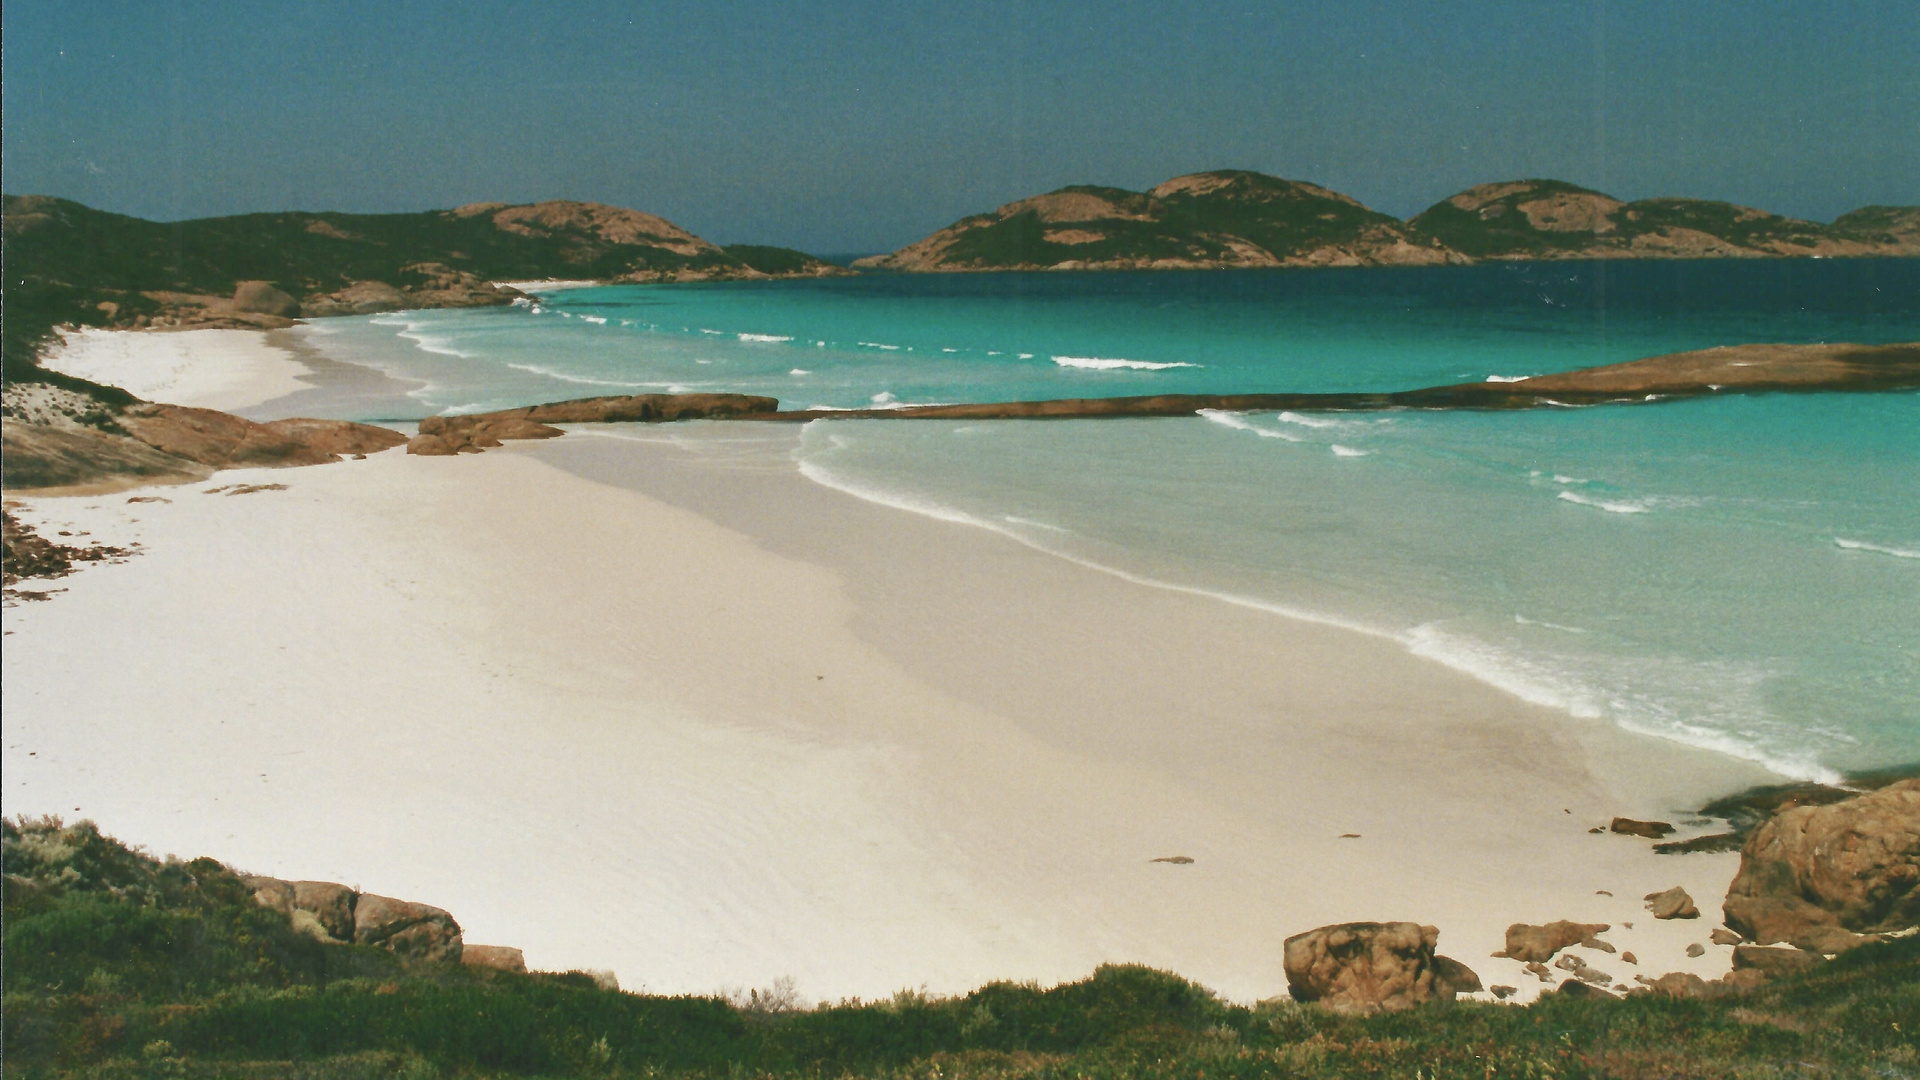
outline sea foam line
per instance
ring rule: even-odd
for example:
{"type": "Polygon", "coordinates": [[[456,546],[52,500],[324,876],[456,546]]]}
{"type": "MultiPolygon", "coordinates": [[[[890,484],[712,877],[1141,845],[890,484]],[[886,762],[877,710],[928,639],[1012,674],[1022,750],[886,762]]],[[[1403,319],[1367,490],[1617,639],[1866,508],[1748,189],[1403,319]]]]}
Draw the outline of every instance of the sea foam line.
{"type": "Polygon", "coordinates": [[[1050,358],[1057,366],[1093,370],[1162,370],[1176,368],[1192,368],[1200,365],[1182,362],[1168,362],[1162,363],[1118,358],[1080,357],[1055,355],[1050,358]]]}
{"type": "Polygon", "coordinates": [[[791,336],[787,336],[742,332],[735,334],[739,341],[746,342],[779,343],[795,340],[791,336]]]}
{"type": "Polygon", "coordinates": [[[1870,552],[1905,559],[1920,559],[1920,550],[1890,547],[1857,540],[1835,537],[1834,544],[1843,549],[1870,552]]]}
{"type": "Polygon", "coordinates": [[[1265,438],[1274,438],[1296,443],[1303,440],[1299,437],[1289,433],[1262,428],[1246,420],[1243,414],[1211,409],[1197,410],[1197,414],[1212,422],[1235,430],[1246,431],[1265,438]]]}
{"type": "Polygon", "coordinates": [[[1603,695],[1589,687],[1568,684],[1566,679],[1510,652],[1444,632],[1433,622],[1398,632],[1317,611],[1203,587],[1167,581],[1109,566],[1049,545],[995,522],[928,500],[849,481],[816,462],[802,459],[797,448],[793,455],[801,475],[812,482],[871,503],[943,521],[991,531],[1037,551],[1136,585],[1205,598],[1306,623],[1328,626],[1394,642],[1413,655],[1435,662],[1528,702],[1584,719],[1607,719],[1624,730],[1753,762],[1785,777],[1837,784],[1841,775],[1807,758],[1781,758],[1727,733],[1681,722],[1664,728],[1604,709],[1603,695]]]}
{"type": "Polygon", "coordinates": [[[1597,499],[1575,492],[1563,490],[1557,493],[1557,498],[1563,501],[1599,509],[1612,513],[1631,514],[1650,513],[1650,508],[1639,503],[1625,501],[1597,499]]]}

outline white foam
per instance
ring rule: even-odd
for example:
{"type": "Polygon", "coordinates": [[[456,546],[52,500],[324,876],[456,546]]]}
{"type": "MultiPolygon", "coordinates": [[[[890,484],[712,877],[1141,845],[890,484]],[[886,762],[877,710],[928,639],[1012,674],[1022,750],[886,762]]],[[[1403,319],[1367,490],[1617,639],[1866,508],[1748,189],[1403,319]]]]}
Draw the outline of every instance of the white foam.
{"type": "Polygon", "coordinates": [[[1176,368],[1191,368],[1199,365],[1182,362],[1172,362],[1160,363],[1118,358],[1084,357],[1062,356],[1057,355],[1050,357],[1055,364],[1065,367],[1092,370],[1162,370],[1176,368]]]}
{"type": "Polygon", "coordinates": [[[1587,630],[1571,626],[1553,623],[1546,621],[1530,619],[1517,613],[1513,616],[1516,624],[1523,625],[1536,626],[1574,634],[1587,634],[1587,630]]]}
{"type": "Polygon", "coordinates": [[[580,315],[579,318],[583,321],[599,325],[604,325],[609,321],[606,317],[590,315],[580,315]]]}
{"type": "MultiPolygon", "coordinates": [[[[1751,761],[1785,777],[1831,783],[1839,782],[1840,775],[1818,763],[1809,753],[1774,753],[1728,732],[1671,716],[1642,719],[1635,712],[1557,668],[1461,635],[1450,634],[1432,622],[1400,633],[1316,611],[1212,589],[1170,582],[1108,566],[1041,542],[1001,524],[925,499],[850,481],[817,462],[802,459],[797,449],[794,456],[803,478],[866,501],[945,521],[993,531],[1034,549],[1135,584],[1210,599],[1295,620],[1338,628],[1398,642],[1413,655],[1437,662],[1533,704],[1558,710],[1580,719],[1607,719],[1626,730],[1751,761]]],[[[1043,524],[1002,516],[1005,522],[1048,528],[1043,524]]],[[[845,446],[844,440],[834,437],[835,446],[845,446]]]]}
{"type": "Polygon", "coordinates": [[[1291,411],[1283,411],[1276,415],[1280,421],[1308,427],[1321,429],[1337,427],[1342,425],[1342,421],[1323,418],[1305,416],[1291,411]]]}
{"type": "Polygon", "coordinates": [[[586,385],[627,388],[660,388],[670,384],[656,381],[631,381],[609,380],[571,374],[538,365],[528,364],[508,363],[506,367],[570,383],[586,385]]]}
{"type": "Polygon", "coordinates": [[[773,343],[788,342],[793,340],[792,336],[787,336],[751,333],[742,333],[735,335],[741,342],[752,342],[773,343]]]}
{"type": "Polygon", "coordinates": [[[872,396],[869,401],[875,406],[882,407],[898,405],[898,398],[891,391],[883,391],[872,396]]]}
{"type": "Polygon", "coordinates": [[[796,367],[791,369],[789,373],[792,376],[804,376],[813,373],[809,370],[796,367]]]}
{"type": "Polygon", "coordinates": [[[902,347],[898,345],[861,341],[856,343],[861,346],[890,351],[897,351],[902,347]]]}
{"type": "Polygon", "coordinates": [[[1341,457],[1361,457],[1370,455],[1370,451],[1362,450],[1338,444],[1331,444],[1330,448],[1335,455],[1341,457]]]}
{"type": "Polygon", "coordinates": [[[1551,478],[1555,483],[1565,485],[1580,485],[1589,483],[1589,480],[1556,473],[1551,478]]]}
{"type": "Polygon", "coordinates": [[[1300,437],[1288,433],[1263,428],[1249,422],[1243,414],[1210,409],[1196,410],[1198,415],[1210,421],[1235,430],[1246,431],[1265,438],[1274,438],[1292,442],[1301,442],[1300,437]]]}
{"type": "Polygon", "coordinates": [[[725,332],[723,331],[705,328],[701,328],[699,332],[703,334],[718,336],[725,336],[725,332]]]}
{"type": "Polygon", "coordinates": [[[1650,507],[1642,503],[1622,500],[1610,500],[1593,498],[1570,491],[1562,491],[1557,494],[1557,499],[1580,505],[1587,506],[1613,513],[1628,514],[1641,514],[1650,512],[1650,507]]]}
{"type": "Polygon", "coordinates": [[[1489,383],[1511,383],[1523,381],[1533,376],[1512,376],[1488,375],[1484,380],[1489,383]]]}
{"type": "Polygon", "coordinates": [[[1043,522],[1012,515],[1003,515],[1003,520],[1012,524],[1029,526],[1059,533],[1069,533],[1072,531],[1063,527],[1043,522]]]}
{"type": "Polygon", "coordinates": [[[1842,549],[1876,553],[1904,559],[1920,559],[1920,550],[1904,548],[1895,548],[1847,538],[1835,537],[1833,542],[1842,549]]]}
{"type": "Polygon", "coordinates": [[[600,282],[588,280],[553,279],[532,281],[500,281],[492,282],[496,287],[509,288],[525,293],[545,293],[598,286],[600,282]]]}
{"type": "Polygon", "coordinates": [[[1031,353],[1023,353],[1016,354],[1018,359],[1032,359],[1035,355],[1031,353]]]}

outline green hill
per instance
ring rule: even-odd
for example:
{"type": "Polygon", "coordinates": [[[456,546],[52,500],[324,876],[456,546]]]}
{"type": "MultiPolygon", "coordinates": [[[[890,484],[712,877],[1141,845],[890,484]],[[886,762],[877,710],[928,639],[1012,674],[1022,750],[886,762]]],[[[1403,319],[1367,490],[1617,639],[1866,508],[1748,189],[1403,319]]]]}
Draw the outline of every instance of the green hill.
{"type": "Polygon", "coordinates": [[[1481,185],[1454,195],[1409,220],[1411,227],[1474,259],[1681,258],[1900,255],[1920,255],[1920,209],[1875,207],[1853,212],[1828,226],[1728,203],[1684,198],[1661,198],[1624,202],[1597,191],[1555,180],[1522,180],[1481,185]]]}
{"type": "Polygon", "coordinates": [[[292,315],[338,314],[398,308],[506,303],[517,294],[492,288],[490,282],[562,278],[641,282],[719,280],[817,274],[825,264],[795,251],[768,262],[767,249],[751,248],[737,256],[657,216],[601,204],[559,201],[520,205],[481,203],[450,210],[400,214],[270,213],[159,223],[93,209],[68,200],[42,196],[4,197],[6,280],[5,351],[7,378],[33,378],[33,348],[55,324],[136,327],[166,321],[198,325],[271,325],[292,315]],[[266,303],[234,303],[240,282],[265,282],[266,303]]]}
{"type": "Polygon", "coordinates": [[[910,271],[1047,269],[1174,269],[1311,265],[1428,264],[1462,261],[1443,247],[1412,237],[1400,222],[1349,197],[1311,184],[1236,169],[1176,177],[1144,193],[1102,187],[1075,186],[1008,204],[991,213],[968,217],[892,254],[859,260],[855,266],[910,271]]]}

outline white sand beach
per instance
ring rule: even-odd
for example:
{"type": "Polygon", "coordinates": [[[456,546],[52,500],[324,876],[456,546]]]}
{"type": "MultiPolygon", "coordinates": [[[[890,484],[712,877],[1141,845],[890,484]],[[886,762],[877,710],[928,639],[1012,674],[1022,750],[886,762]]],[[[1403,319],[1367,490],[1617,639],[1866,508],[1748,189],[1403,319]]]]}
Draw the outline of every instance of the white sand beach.
{"type": "Polygon", "coordinates": [[[1575,949],[1618,981],[1672,971],[1725,972],[1730,949],[1684,955],[1713,925],[1737,855],[1654,856],[1644,840],[1588,832],[1616,814],[1668,817],[1708,795],[1769,779],[1749,765],[1537,708],[1384,640],[1130,582],[1029,549],[1004,536],[864,502],[797,475],[787,428],[700,423],[671,427],[609,426],[451,459],[386,454],[309,469],[228,471],[203,484],[97,497],[27,499],[15,512],[44,531],[141,549],[137,557],[54,581],[52,598],[5,609],[5,799],[9,812],[81,816],[155,852],[213,856],[252,872],[341,882],[450,909],[475,943],[520,945],[535,968],[613,968],[628,989],[703,993],[790,978],[809,999],[965,990],[993,979],[1073,980],[1108,960],[1166,967],[1240,1001],[1283,994],[1282,940],[1328,922],[1411,919],[1439,926],[1441,947],[1492,983],[1539,989],[1514,961],[1490,958],[1509,923],[1570,919],[1613,923],[1608,939],[1640,960],[1575,949]],[[1705,917],[1656,924],[1639,897],[1680,883],[1705,917]],[[218,490],[233,483],[287,485],[233,497],[218,490]]]}
{"type": "Polygon", "coordinates": [[[46,351],[41,364],[49,370],[123,388],[141,399],[226,411],[241,409],[312,388],[311,369],[269,339],[273,332],[225,329],[120,331],[82,328],[61,332],[60,341],[46,351]]]}

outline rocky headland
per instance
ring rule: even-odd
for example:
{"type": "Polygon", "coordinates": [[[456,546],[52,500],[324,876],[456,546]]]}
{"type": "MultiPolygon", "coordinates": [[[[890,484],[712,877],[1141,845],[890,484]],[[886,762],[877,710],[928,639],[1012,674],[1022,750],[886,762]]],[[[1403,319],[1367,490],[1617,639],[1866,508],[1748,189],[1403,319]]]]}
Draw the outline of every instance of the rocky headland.
{"type": "Polygon", "coordinates": [[[1267,267],[1440,265],[1530,259],[1920,256],[1920,207],[1865,207],[1823,225],[1724,202],[1673,197],[1629,202],[1558,180],[1522,180],[1478,185],[1404,222],[1319,185],[1242,170],[1222,170],[1175,177],[1146,192],[1078,185],[1027,198],[958,221],[897,251],[856,261],[856,268],[910,272],[1041,270],[1237,269],[1267,267]]]}

